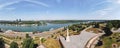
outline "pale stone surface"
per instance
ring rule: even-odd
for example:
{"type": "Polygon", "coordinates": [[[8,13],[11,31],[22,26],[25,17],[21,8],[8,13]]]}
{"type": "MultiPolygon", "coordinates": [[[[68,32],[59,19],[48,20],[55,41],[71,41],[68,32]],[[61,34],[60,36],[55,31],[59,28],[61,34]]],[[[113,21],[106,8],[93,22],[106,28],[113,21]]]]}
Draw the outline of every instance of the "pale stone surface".
{"type": "Polygon", "coordinates": [[[60,38],[61,43],[62,43],[65,48],[84,48],[88,41],[93,37],[97,35],[97,34],[89,32],[82,31],[81,34],[77,35],[70,36],[69,39],[70,37],[70,42],[66,42],[65,38],[61,37],[60,38]]]}
{"type": "Polygon", "coordinates": [[[46,48],[42,45],[40,45],[36,48],[46,48]]]}

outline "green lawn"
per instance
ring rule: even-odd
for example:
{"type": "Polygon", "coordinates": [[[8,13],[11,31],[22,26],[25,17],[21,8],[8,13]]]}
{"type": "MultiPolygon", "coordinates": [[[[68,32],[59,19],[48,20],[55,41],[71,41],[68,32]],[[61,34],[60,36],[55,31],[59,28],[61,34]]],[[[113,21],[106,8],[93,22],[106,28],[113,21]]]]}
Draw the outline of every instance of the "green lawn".
{"type": "Polygon", "coordinates": [[[120,45],[120,41],[117,40],[120,40],[119,36],[120,38],[120,33],[114,33],[110,36],[106,36],[102,38],[103,43],[102,48],[112,48],[112,44],[114,43],[118,45],[119,47],[120,45]]]}

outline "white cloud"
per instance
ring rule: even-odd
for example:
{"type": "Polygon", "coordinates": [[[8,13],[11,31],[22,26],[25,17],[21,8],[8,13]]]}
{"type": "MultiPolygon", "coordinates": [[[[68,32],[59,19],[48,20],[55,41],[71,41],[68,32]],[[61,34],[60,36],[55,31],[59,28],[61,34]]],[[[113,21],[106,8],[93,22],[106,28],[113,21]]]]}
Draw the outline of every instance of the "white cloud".
{"type": "Polygon", "coordinates": [[[109,2],[116,4],[120,4],[120,0],[106,0],[109,2]]]}
{"type": "Polygon", "coordinates": [[[116,0],[114,1],[118,4],[120,4],[120,0],[116,0]]]}
{"type": "Polygon", "coordinates": [[[15,2],[11,2],[5,3],[0,5],[0,9],[2,9],[8,6],[21,2],[22,1],[13,1],[15,2]]]}
{"type": "Polygon", "coordinates": [[[120,4],[120,0],[118,0],[119,5],[120,4]]]}
{"type": "Polygon", "coordinates": [[[32,0],[23,0],[25,1],[36,4],[41,5],[45,7],[49,7],[49,5],[45,4],[45,3],[32,0]]]}
{"type": "MultiPolygon", "coordinates": [[[[102,17],[106,18],[113,17],[115,15],[111,15],[113,11],[114,13],[115,11],[119,6],[120,8],[120,0],[107,0],[107,2],[108,2],[112,5],[109,5],[109,6],[99,10],[97,10],[91,14],[94,16],[101,17],[102,19],[102,17]]],[[[102,4],[100,3],[99,3],[97,4],[102,4]]],[[[116,13],[117,13],[118,12],[116,12],[116,13]]]]}
{"type": "Polygon", "coordinates": [[[96,8],[97,5],[98,7],[102,5],[105,6],[105,7],[102,8],[108,7],[107,6],[108,5],[103,5],[105,4],[109,1],[105,0],[106,1],[102,1],[97,3],[93,5],[91,5],[91,10],[97,9],[96,8]]]}
{"type": "MultiPolygon", "coordinates": [[[[36,4],[41,5],[45,7],[49,7],[49,5],[45,4],[45,3],[32,0],[18,0],[14,1],[1,4],[0,5],[0,10],[1,10],[7,7],[21,2],[22,1],[24,1],[36,4]]],[[[9,8],[11,10],[14,8],[9,8]]]]}
{"type": "Polygon", "coordinates": [[[94,16],[102,16],[103,17],[107,15],[111,12],[112,12],[113,8],[103,8],[105,9],[101,9],[96,11],[91,14],[94,16]]]}
{"type": "Polygon", "coordinates": [[[101,2],[100,2],[94,5],[95,6],[101,5],[107,2],[108,1],[103,1],[101,2]]]}

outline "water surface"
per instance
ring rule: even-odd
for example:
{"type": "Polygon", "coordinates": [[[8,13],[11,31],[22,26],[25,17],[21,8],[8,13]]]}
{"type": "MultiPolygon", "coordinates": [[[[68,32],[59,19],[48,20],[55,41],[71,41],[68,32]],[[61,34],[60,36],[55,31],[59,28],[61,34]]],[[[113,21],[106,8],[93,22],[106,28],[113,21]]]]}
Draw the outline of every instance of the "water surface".
{"type": "Polygon", "coordinates": [[[51,24],[47,23],[47,25],[35,26],[19,26],[7,25],[0,25],[0,28],[8,30],[13,30],[23,32],[29,32],[38,31],[42,32],[43,31],[47,31],[51,29],[57,29],[58,28],[67,26],[73,24],[73,23],[60,24],[51,24]]]}

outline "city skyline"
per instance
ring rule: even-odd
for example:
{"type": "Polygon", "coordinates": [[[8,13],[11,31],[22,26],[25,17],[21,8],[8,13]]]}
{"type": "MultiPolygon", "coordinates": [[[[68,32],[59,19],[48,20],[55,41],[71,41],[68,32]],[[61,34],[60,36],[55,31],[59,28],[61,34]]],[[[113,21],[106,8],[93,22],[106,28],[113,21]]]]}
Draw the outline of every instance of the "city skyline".
{"type": "Polygon", "coordinates": [[[27,20],[90,20],[90,19],[95,20],[99,20],[102,19],[100,20],[104,19],[105,20],[120,19],[119,14],[120,16],[119,12],[120,14],[120,0],[0,0],[0,20],[14,20],[18,19],[27,20]]]}

